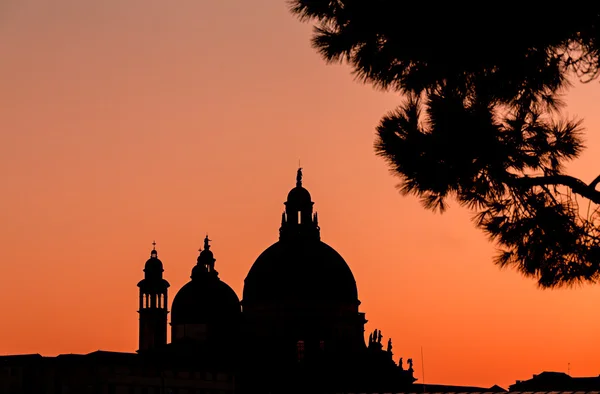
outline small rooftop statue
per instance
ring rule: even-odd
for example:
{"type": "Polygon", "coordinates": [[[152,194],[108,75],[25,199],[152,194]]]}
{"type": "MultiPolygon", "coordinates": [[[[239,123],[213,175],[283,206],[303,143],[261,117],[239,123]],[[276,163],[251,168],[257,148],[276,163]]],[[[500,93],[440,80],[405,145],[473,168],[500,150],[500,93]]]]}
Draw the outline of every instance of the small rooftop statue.
{"type": "Polygon", "coordinates": [[[300,167],[297,172],[297,179],[296,177],[297,183],[297,187],[301,187],[302,185],[302,168],[300,167]]]}

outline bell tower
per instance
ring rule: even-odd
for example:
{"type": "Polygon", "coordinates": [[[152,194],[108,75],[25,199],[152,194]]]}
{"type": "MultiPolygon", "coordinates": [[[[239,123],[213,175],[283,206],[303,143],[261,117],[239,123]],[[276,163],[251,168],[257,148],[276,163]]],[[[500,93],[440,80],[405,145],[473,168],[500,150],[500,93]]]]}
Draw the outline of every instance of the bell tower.
{"type": "Polygon", "coordinates": [[[167,341],[168,290],[169,284],[163,277],[164,270],[162,262],[158,259],[155,247],[156,243],[154,242],[150,257],[145,264],[144,273],[144,278],[136,285],[140,288],[139,297],[139,347],[138,352],[141,352],[166,345],[167,341]]]}

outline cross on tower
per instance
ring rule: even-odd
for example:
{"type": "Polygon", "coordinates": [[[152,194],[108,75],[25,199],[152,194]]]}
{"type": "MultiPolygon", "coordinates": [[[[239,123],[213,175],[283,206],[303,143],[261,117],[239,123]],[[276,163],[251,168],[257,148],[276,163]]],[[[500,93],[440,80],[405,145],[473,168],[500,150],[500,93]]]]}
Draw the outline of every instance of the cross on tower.
{"type": "Polygon", "coordinates": [[[153,250],[155,250],[156,243],[154,239],[152,244],[153,246],[153,250]]]}

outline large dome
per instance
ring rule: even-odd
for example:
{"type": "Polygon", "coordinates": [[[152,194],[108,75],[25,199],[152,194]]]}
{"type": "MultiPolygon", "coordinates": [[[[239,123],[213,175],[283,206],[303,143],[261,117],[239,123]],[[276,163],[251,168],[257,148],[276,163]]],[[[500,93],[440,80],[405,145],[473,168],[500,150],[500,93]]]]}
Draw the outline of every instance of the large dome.
{"type": "Polygon", "coordinates": [[[171,311],[172,315],[171,320],[172,324],[192,324],[207,323],[225,321],[237,318],[240,312],[240,302],[235,292],[225,283],[216,277],[206,275],[194,279],[182,287],[176,295],[173,301],[171,311]]]}
{"type": "Polygon", "coordinates": [[[279,241],[268,248],[259,256],[246,277],[243,293],[243,304],[258,303],[286,300],[336,302],[358,303],[357,287],[353,274],[344,259],[332,248],[319,240],[301,240],[279,241]]]}

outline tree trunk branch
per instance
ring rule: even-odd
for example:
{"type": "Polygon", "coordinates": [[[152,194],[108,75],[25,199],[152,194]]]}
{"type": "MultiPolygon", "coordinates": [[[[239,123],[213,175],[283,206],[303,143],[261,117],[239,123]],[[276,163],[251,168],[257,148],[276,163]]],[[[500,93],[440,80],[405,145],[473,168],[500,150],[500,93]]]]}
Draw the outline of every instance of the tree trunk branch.
{"type": "Polygon", "coordinates": [[[600,204],[600,191],[597,191],[595,188],[600,181],[600,176],[596,178],[593,182],[588,185],[579,179],[568,175],[552,175],[548,176],[531,177],[527,176],[518,178],[514,178],[510,183],[521,186],[526,186],[530,187],[537,186],[560,185],[569,187],[574,192],[592,201],[597,204],[600,204]]]}
{"type": "Polygon", "coordinates": [[[591,182],[589,186],[591,186],[589,187],[595,189],[596,187],[600,182],[600,175],[598,176],[591,182]]]}

